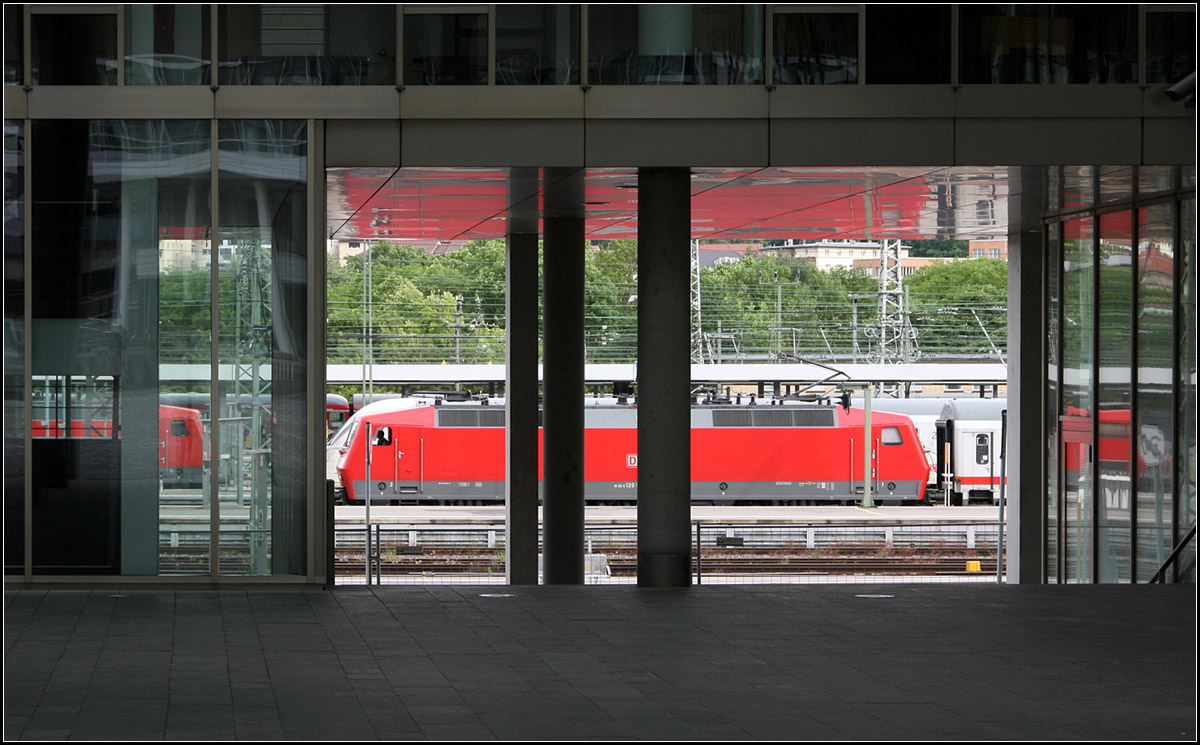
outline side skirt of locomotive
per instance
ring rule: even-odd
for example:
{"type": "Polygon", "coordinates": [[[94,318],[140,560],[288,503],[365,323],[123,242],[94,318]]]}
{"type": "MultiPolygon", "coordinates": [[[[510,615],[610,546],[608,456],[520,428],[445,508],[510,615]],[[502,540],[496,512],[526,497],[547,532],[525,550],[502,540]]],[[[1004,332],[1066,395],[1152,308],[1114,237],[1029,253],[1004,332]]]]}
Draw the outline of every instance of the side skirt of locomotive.
{"type": "MultiPolygon", "coordinates": [[[[836,481],[751,482],[747,481],[692,482],[691,499],[695,501],[718,503],[744,501],[806,501],[825,502],[858,501],[864,496],[862,482],[836,481]]],[[[432,501],[503,501],[505,484],[501,481],[434,481],[416,482],[372,480],[370,491],[373,500],[432,501]]],[[[592,502],[634,502],[637,496],[637,481],[618,482],[585,482],[585,500],[592,502]]],[[[872,482],[873,499],[889,502],[918,502],[923,500],[925,484],[918,481],[884,482],[872,482]]],[[[361,480],[353,482],[355,497],[364,493],[367,483],[361,480]]]]}

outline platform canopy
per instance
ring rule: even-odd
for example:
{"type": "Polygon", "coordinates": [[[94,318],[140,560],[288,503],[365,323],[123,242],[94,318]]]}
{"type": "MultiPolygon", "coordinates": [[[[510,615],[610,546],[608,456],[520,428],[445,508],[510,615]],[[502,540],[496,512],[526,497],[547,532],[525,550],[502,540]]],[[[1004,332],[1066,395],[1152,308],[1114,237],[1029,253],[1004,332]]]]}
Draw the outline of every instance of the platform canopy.
{"type": "MultiPolygon", "coordinates": [[[[768,168],[692,168],[692,239],[711,240],[981,239],[1000,238],[1007,234],[1006,199],[1010,196],[1006,168],[952,167],[776,167],[768,168]]],[[[508,190],[507,170],[496,168],[391,168],[355,167],[328,170],[328,235],[335,240],[385,240],[393,242],[454,242],[505,237],[508,190]]],[[[637,169],[585,169],[586,234],[589,240],[637,238],[637,169]]]]}

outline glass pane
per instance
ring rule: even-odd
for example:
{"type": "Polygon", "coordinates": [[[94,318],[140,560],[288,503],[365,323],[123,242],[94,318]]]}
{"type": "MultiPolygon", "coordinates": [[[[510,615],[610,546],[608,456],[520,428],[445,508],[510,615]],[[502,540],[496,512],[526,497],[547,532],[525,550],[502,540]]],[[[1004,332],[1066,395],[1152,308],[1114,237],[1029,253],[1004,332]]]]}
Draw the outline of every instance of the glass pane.
{"type": "Polygon", "coordinates": [[[753,84],[763,82],[764,6],[760,5],[594,5],[589,8],[589,76],[591,84],[753,84]]]}
{"type": "Polygon", "coordinates": [[[1062,568],[1066,581],[1091,582],[1092,469],[1091,460],[1093,393],[1092,365],[1095,352],[1093,337],[1094,309],[1094,249],[1092,241],[1091,217],[1065,222],[1063,226],[1063,375],[1061,421],[1063,450],[1064,550],[1066,565],[1062,568]]]}
{"type": "Polygon", "coordinates": [[[221,5],[219,9],[219,35],[220,65],[218,77],[221,84],[256,85],[393,85],[395,80],[395,5],[221,5]]]}
{"type": "Polygon", "coordinates": [[[117,81],[116,14],[33,14],[32,19],[32,85],[115,85],[117,81]]]}
{"type": "Polygon", "coordinates": [[[1094,177],[1095,169],[1091,166],[1068,166],[1063,168],[1063,210],[1069,210],[1092,206],[1094,202],[1094,177]]]}
{"type": "Polygon", "coordinates": [[[132,4],[125,8],[125,85],[209,85],[211,81],[210,5],[162,5],[132,4]]]}
{"type": "Polygon", "coordinates": [[[1060,167],[1056,166],[1046,167],[1047,178],[1046,187],[1047,211],[1051,214],[1056,213],[1061,207],[1062,172],[1060,167]]]}
{"type": "Polygon", "coordinates": [[[776,84],[831,84],[856,83],[858,79],[858,13],[777,13],[774,17],[774,78],[776,84]]]}
{"type": "Polygon", "coordinates": [[[485,85],[487,81],[487,16],[483,14],[409,14],[404,17],[404,85],[485,85]]]}
{"type": "Polygon", "coordinates": [[[1138,170],[1138,187],[1139,195],[1145,195],[1169,191],[1174,188],[1174,182],[1175,166],[1140,166],[1138,170]]]}
{"type": "Polygon", "coordinates": [[[1173,499],[1170,465],[1174,448],[1174,412],[1172,382],[1175,348],[1173,343],[1175,262],[1173,246],[1174,204],[1168,203],[1139,210],[1137,273],[1138,290],[1136,320],[1137,347],[1137,446],[1138,460],[1137,483],[1137,580],[1144,582],[1152,577],[1173,548],[1171,531],[1173,499]]]}
{"type": "Polygon", "coordinates": [[[1060,285],[1061,267],[1060,225],[1055,224],[1048,227],[1048,247],[1046,261],[1047,308],[1046,313],[1047,329],[1046,344],[1047,366],[1047,381],[1045,406],[1046,489],[1045,540],[1046,581],[1053,584],[1059,580],[1058,552],[1059,548],[1060,475],[1059,442],[1059,362],[1061,291],[1060,285]]]}
{"type": "Polygon", "coordinates": [[[960,79],[964,83],[1137,83],[1137,6],[1130,5],[961,5],[960,10],[961,56],[960,79]]]}
{"type": "MultiPolygon", "coordinates": [[[[1176,457],[1180,487],[1177,524],[1180,528],[1174,539],[1181,539],[1189,527],[1196,523],[1197,471],[1197,317],[1196,199],[1192,197],[1180,203],[1179,292],[1180,322],[1178,326],[1180,337],[1178,345],[1180,365],[1178,373],[1179,389],[1177,422],[1178,430],[1176,457]]],[[[1194,538],[1180,557],[1175,575],[1180,580],[1194,583],[1196,579],[1196,543],[1194,538]]],[[[1190,172],[1194,184],[1194,165],[1184,169],[1185,173],[1190,172]]]]}
{"type": "Polygon", "coordinates": [[[1103,166],[1098,169],[1099,175],[1100,202],[1112,202],[1132,199],[1134,188],[1134,168],[1130,166],[1103,166]]]}
{"type": "MultiPolygon", "coordinates": [[[[194,430],[188,446],[163,442],[163,422],[169,418],[159,393],[187,383],[159,362],[160,354],[171,360],[173,326],[171,281],[161,279],[173,236],[208,225],[209,121],[130,121],[37,121],[32,127],[41,167],[33,173],[33,238],[40,249],[33,255],[33,371],[36,384],[33,451],[34,565],[35,573],[143,575],[208,572],[208,524],[199,489],[169,476],[178,467],[192,480],[203,480],[203,429],[194,430]],[[169,563],[175,558],[159,548],[177,532],[201,534],[182,568],[169,563]]],[[[206,320],[211,306],[201,293],[191,309],[190,355],[208,370],[206,320]]]]}
{"type": "Polygon", "coordinates": [[[1098,497],[1097,502],[1098,540],[1097,551],[1100,582],[1128,582],[1131,577],[1131,434],[1130,409],[1132,401],[1130,374],[1132,367],[1132,211],[1104,214],[1100,220],[1098,320],[1099,324],[1098,432],[1098,497]]]}
{"type": "Polygon", "coordinates": [[[579,5],[506,5],[496,5],[496,85],[533,85],[576,84],[580,83],[579,5]]]}
{"type": "Polygon", "coordinates": [[[4,558],[6,574],[22,574],[24,565],[25,419],[24,406],[25,392],[24,377],[25,352],[24,311],[25,293],[24,246],[25,234],[24,211],[24,122],[6,120],[4,124],[4,342],[4,454],[3,458],[4,486],[4,558]]]}
{"type": "Polygon", "coordinates": [[[220,381],[218,421],[219,458],[224,465],[221,509],[220,558],[221,574],[281,575],[306,573],[306,323],[307,159],[306,124],[302,121],[252,120],[220,122],[219,153],[221,212],[218,248],[220,381]]]}
{"type": "Polygon", "coordinates": [[[1146,12],[1146,83],[1174,84],[1196,70],[1196,12],[1146,12]]]}
{"type": "Polygon", "coordinates": [[[4,37],[5,85],[21,85],[23,81],[23,60],[24,44],[23,21],[23,5],[17,4],[4,4],[4,37]]]}
{"type": "Polygon", "coordinates": [[[866,83],[871,84],[948,84],[950,80],[951,54],[950,29],[951,20],[950,5],[883,5],[867,4],[866,9],[866,83]],[[912,42],[917,38],[921,39],[920,45],[912,42]]]}

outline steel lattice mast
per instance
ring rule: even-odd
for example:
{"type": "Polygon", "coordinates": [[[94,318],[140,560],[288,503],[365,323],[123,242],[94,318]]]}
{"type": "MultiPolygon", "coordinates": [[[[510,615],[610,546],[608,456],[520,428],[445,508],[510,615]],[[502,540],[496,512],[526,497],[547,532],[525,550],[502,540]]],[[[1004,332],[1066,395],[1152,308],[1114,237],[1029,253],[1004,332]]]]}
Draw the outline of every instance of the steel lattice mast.
{"type": "Polygon", "coordinates": [[[240,434],[234,439],[237,452],[236,484],[238,504],[243,504],[244,480],[250,480],[249,528],[250,538],[250,574],[269,574],[268,534],[269,528],[271,430],[268,406],[271,378],[263,375],[263,368],[272,364],[271,287],[271,263],[269,247],[256,238],[239,239],[236,246],[236,371],[233,383],[234,430],[240,434]],[[243,426],[249,431],[242,437],[243,426]]]}
{"type": "Polygon", "coordinates": [[[877,345],[873,356],[876,363],[913,362],[917,355],[915,330],[912,326],[907,306],[907,295],[904,289],[901,274],[901,240],[881,240],[878,299],[878,312],[876,333],[877,345]]]}
{"type": "Polygon", "coordinates": [[[691,242],[690,270],[691,274],[691,337],[692,363],[703,363],[705,358],[704,339],[702,328],[699,241],[695,240],[691,242]]]}

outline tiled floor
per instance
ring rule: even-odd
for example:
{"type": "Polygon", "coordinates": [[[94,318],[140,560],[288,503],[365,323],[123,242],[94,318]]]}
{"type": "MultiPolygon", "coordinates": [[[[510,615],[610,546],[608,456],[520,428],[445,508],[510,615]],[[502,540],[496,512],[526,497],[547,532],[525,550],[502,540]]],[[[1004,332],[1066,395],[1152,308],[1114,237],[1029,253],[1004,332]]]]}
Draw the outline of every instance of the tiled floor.
{"type": "Polygon", "coordinates": [[[410,587],[224,591],[7,591],[5,602],[5,737],[9,739],[1094,739],[1196,739],[1195,586],[890,585],[696,587],[686,590],[646,590],[633,587],[410,587]]]}

